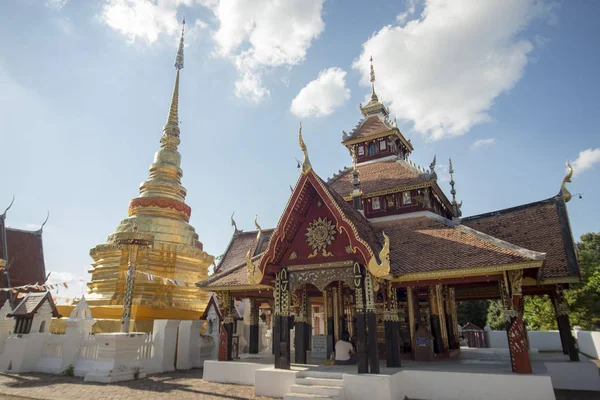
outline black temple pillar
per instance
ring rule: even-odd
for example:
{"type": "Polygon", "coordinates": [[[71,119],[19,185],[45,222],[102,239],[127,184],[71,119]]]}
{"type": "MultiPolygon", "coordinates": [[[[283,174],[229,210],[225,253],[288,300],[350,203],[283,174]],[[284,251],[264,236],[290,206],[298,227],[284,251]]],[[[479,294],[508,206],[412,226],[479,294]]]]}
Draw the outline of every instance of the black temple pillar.
{"type": "Polygon", "coordinates": [[[295,362],[301,364],[307,364],[307,343],[308,345],[307,337],[309,329],[309,325],[307,324],[308,312],[308,299],[306,291],[306,285],[303,285],[300,300],[300,308],[295,320],[295,362]]]}
{"type": "Polygon", "coordinates": [[[434,338],[434,351],[437,355],[444,352],[444,346],[441,327],[439,311],[439,305],[437,295],[437,291],[435,286],[428,287],[430,318],[431,328],[432,334],[434,338]]]}
{"type": "Polygon", "coordinates": [[[249,354],[259,354],[259,304],[254,299],[250,299],[250,315],[249,338],[249,354]]]}
{"type": "Polygon", "coordinates": [[[564,298],[563,290],[563,286],[558,283],[555,287],[555,292],[553,296],[553,301],[560,335],[564,354],[568,354],[571,361],[579,361],[579,356],[577,347],[572,332],[568,312],[568,306],[564,298]]]}
{"type": "Polygon", "coordinates": [[[401,358],[400,360],[402,344],[400,338],[400,325],[399,314],[397,306],[398,302],[397,297],[396,288],[393,288],[391,282],[387,282],[388,297],[388,301],[384,317],[386,348],[386,367],[395,368],[401,367],[401,358]]]}
{"type": "Polygon", "coordinates": [[[276,357],[275,367],[279,369],[290,369],[291,356],[290,329],[290,297],[288,273],[287,269],[282,269],[279,275],[280,314],[279,319],[279,355],[278,360],[276,357]]]}
{"type": "Polygon", "coordinates": [[[372,275],[366,270],[365,283],[365,292],[367,335],[368,355],[369,372],[372,374],[379,374],[380,372],[379,357],[377,335],[377,319],[375,307],[375,301],[374,297],[372,275]]]}
{"type": "Polygon", "coordinates": [[[355,303],[356,311],[356,341],[357,359],[358,373],[360,374],[369,372],[367,337],[367,329],[365,308],[364,301],[364,285],[363,268],[356,262],[353,267],[354,277],[355,303]]]}

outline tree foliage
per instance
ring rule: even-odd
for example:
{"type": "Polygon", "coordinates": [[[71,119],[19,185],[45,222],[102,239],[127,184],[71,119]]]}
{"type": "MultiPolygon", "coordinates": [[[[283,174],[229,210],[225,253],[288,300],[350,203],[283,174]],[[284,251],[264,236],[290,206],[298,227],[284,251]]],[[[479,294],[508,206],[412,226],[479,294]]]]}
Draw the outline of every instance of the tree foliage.
{"type": "Polygon", "coordinates": [[[498,301],[489,301],[487,316],[487,320],[486,324],[493,330],[505,330],[505,322],[503,314],[503,307],[501,301],[497,300],[498,301]]]}
{"type": "Polygon", "coordinates": [[[457,306],[457,316],[458,322],[461,326],[467,323],[470,322],[482,328],[486,325],[486,317],[488,310],[488,300],[476,300],[474,301],[467,301],[459,302],[457,306]]]}
{"type": "MultiPolygon", "coordinates": [[[[569,315],[572,326],[579,326],[585,330],[593,330],[599,327],[600,321],[600,233],[588,233],[581,236],[581,241],[577,245],[582,275],[582,282],[578,284],[572,284],[570,289],[565,291],[565,297],[570,309],[569,315]]],[[[524,318],[527,323],[528,329],[538,330],[558,329],[553,305],[549,297],[527,296],[525,300],[524,318]]]]}

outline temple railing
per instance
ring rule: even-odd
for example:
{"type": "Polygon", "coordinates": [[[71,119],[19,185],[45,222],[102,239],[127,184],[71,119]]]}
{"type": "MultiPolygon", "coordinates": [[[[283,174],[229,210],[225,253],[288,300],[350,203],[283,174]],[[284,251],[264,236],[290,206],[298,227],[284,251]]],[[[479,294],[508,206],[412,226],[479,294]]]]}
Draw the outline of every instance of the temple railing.
{"type": "Polygon", "coordinates": [[[80,352],[80,358],[85,359],[98,359],[98,349],[99,347],[94,335],[87,335],[89,336],[85,339],[83,341],[80,352]]]}
{"type": "Polygon", "coordinates": [[[144,342],[141,346],[138,353],[138,359],[141,360],[149,360],[153,358],[154,356],[154,344],[152,336],[152,334],[150,333],[146,335],[144,342]]]}

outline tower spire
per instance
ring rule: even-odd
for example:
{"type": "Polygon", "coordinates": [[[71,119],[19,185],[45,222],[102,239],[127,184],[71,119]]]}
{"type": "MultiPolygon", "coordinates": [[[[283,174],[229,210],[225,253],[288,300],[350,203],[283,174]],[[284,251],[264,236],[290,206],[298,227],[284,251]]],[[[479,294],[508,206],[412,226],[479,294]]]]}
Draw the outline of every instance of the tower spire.
{"type": "MultiPolygon", "coordinates": [[[[181,156],[177,149],[180,142],[180,133],[178,113],[179,85],[180,71],[184,65],[184,43],[185,19],[182,25],[181,35],[174,65],[176,72],[174,88],[166,122],[163,128],[160,140],[160,148],[155,154],[154,161],[149,170],[149,178],[140,185],[140,198],[166,198],[183,203],[187,193],[185,188],[181,184],[181,178],[183,173],[180,167],[181,161],[181,156]]],[[[191,212],[187,205],[179,205],[180,209],[186,209],[187,215],[191,212]]],[[[130,210],[130,214],[135,213],[130,210]]]]}
{"type": "Polygon", "coordinates": [[[373,58],[371,55],[370,60],[370,79],[372,86],[372,91],[371,100],[374,101],[378,101],[378,98],[375,92],[374,84],[375,80],[375,75],[373,63],[373,58]]]}
{"type": "Polygon", "coordinates": [[[449,166],[450,180],[452,199],[453,216],[457,218],[461,216],[461,214],[462,214],[460,209],[462,205],[462,201],[460,204],[457,203],[455,195],[456,195],[455,184],[453,177],[454,170],[453,169],[451,158],[449,160],[449,166]]]}

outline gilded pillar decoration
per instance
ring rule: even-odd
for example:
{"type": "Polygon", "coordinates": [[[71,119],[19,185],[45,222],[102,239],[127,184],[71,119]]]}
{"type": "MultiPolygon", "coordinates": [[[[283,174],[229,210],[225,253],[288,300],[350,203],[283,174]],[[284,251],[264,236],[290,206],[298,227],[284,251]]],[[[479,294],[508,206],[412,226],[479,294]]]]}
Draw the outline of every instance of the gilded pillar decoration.
{"type": "Polygon", "coordinates": [[[280,313],[281,307],[280,284],[281,278],[280,280],[280,275],[278,272],[276,275],[275,283],[273,291],[273,296],[274,298],[273,303],[272,314],[277,317],[280,313]]]}
{"type": "Polygon", "coordinates": [[[250,312],[249,341],[249,354],[257,354],[259,351],[259,304],[255,299],[251,298],[249,301],[250,312]]]}
{"type": "Polygon", "coordinates": [[[290,295],[289,286],[288,273],[287,269],[282,269],[280,273],[280,315],[284,317],[289,317],[290,313],[290,295]]]}
{"type": "Polygon", "coordinates": [[[340,313],[339,314],[340,306],[338,291],[338,288],[333,287],[332,289],[332,302],[333,312],[334,334],[334,342],[337,342],[340,338],[340,330],[339,332],[340,327],[339,323],[340,313]]]}
{"type": "Polygon", "coordinates": [[[367,271],[364,279],[365,283],[365,307],[367,312],[375,312],[375,302],[373,284],[373,278],[371,273],[367,271]]]}
{"type": "Polygon", "coordinates": [[[532,373],[531,365],[527,340],[527,335],[525,325],[522,316],[522,306],[523,302],[522,295],[522,290],[523,270],[513,270],[504,273],[504,282],[500,283],[503,304],[506,307],[504,315],[507,322],[507,332],[511,362],[513,372],[520,373],[532,373]]]}
{"type": "Polygon", "coordinates": [[[455,342],[459,340],[458,324],[457,315],[456,292],[456,288],[448,288],[448,300],[450,311],[449,315],[451,315],[452,321],[452,326],[451,328],[455,342]]]}
{"type": "Polygon", "coordinates": [[[328,293],[327,289],[322,292],[323,300],[323,308],[324,318],[326,322],[330,314],[328,304],[329,300],[328,293]]]}
{"type": "Polygon", "coordinates": [[[355,263],[353,268],[354,278],[355,301],[356,311],[358,313],[364,311],[363,292],[362,283],[363,279],[360,265],[357,263],[355,263]]]}
{"type": "Polygon", "coordinates": [[[444,345],[444,349],[445,351],[449,349],[448,336],[445,310],[444,303],[445,298],[444,293],[445,288],[441,285],[436,285],[436,298],[437,296],[439,314],[441,334],[444,345]]]}
{"type": "Polygon", "coordinates": [[[406,288],[407,294],[408,314],[409,322],[410,340],[412,344],[415,332],[415,316],[414,305],[415,307],[414,300],[414,290],[411,286],[406,288]]]}
{"type": "Polygon", "coordinates": [[[386,366],[392,368],[396,368],[401,366],[400,358],[402,345],[400,338],[400,322],[397,304],[397,297],[396,288],[393,287],[391,282],[388,281],[384,283],[387,291],[387,305],[384,314],[385,339],[386,345],[386,366]]]}
{"type": "Polygon", "coordinates": [[[438,293],[438,285],[428,287],[429,305],[430,312],[430,316],[431,332],[434,338],[434,350],[436,354],[444,353],[446,348],[445,341],[443,335],[441,323],[440,306],[439,298],[438,293]]]}
{"type": "Polygon", "coordinates": [[[439,305],[437,299],[437,294],[436,287],[432,286],[431,285],[428,289],[429,300],[430,308],[430,315],[432,316],[437,315],[435,316],[439,315],[439,305]]]}

